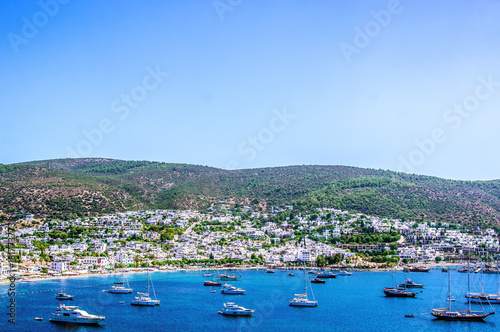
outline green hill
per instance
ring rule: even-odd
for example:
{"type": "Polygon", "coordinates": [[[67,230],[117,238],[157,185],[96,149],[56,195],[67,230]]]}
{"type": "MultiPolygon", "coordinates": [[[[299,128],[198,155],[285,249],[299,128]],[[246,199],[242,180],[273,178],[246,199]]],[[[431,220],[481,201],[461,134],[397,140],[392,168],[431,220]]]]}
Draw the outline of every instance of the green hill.
{"type": "Polygon", "coordinates": [[[292,204],[300,211],[326,206],[345,210],[358,211],[373,215],[420,220],[444,221],[480,225],[500,225],[500,181],[459,181],[387,171],[343,166],[295,166],[237,170],[224,170],[206,166],[142,161],[127,161],[107,159],[86,158],[49,160],[10,165],[0,165],[0,210],[23,210],[34,213],[44,213],[52,216],[85,215],[133,209],[158,208],[190,208],[203,209],[223,201],[230,206],[250,205],[258,210],[266,211],[272,206],[292,204]]]}

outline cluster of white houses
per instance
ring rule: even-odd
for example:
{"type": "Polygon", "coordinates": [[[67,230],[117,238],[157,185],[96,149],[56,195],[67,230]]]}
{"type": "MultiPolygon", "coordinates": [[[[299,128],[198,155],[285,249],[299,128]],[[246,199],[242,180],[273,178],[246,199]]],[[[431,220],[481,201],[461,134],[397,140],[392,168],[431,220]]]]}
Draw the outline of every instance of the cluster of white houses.
{"type": "MultiPolygon", "coordinates": [[[[477,229],[469,233],[450,228],[449,224],[418,223],[393,219],[386,219],[332,209],[320,209],[304,215],[300,214],[279,222],[270,218],[280,212],[294,210],[289,206],[275,209],[269,214],[252,213],[252,218],[259,218],[259,223],[242,219],[240,215],[222,212],[201,213],[193,210],[175,211],[169,210],[147,211],[135,211],[75,220],[46,222],[45,224],[21,229],[9,234],[6,226],[0,227],[0,243],[11,246],[11,251],[20,256],[22,264],[33,270],[40,270],[41,251],[34,245],[35,241],[56,243],[47,247],[44,253],[51,256],[49,270],[58,273],[75,270],[84,272],[94,269],[112,269],[117,264],[129,264],[153,257],[157,261],[188,259],[192,260],[233,258],[248,261],[255,255],[272,264],[301,261],[314,261],[320,255],[328,256],[340,254],[352,264],[361,263],[354,252],[390,250],[388,243],[349,245],[331,245],[309,239],[305,241],[293,241],[296,232],[311,234],[311,238],[327,239],[335,244],[335,239],[345,234],[357,234],[361,225],[369,228],[376,233],[395,231],[402,235],[404,240],[398,242],[397,253],[400,259],[410,259],[414,261],[429,261],[442,257],[473,251],[481,255],[493,255],[499,252],[498,235],[490,228],[482,232],[477,229]],[[59,238],[52,238],[50,234],[66,230],[70,225],[91,228],[96,232],[75,238],[69,242],[59,238]],[[182,235],[175,235],[170,240],[161,239],[161,233],[148,225],[165,226],[183,230],[182,235]],[[231,232],[215,230],[212,225],[233,226],[231,232]]],[[[0,274],[5,274],[8,257],[6,249],[0,255],[0,274]]]]}

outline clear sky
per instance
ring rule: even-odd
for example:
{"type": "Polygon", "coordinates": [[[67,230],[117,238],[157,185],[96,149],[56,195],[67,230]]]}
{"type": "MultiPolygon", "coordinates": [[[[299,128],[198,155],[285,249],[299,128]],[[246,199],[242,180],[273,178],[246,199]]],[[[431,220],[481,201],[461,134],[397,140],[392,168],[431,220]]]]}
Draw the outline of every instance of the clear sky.
{"type": "Polygon", "coordinates": [[[345,165],[396,170],[455,179],[500,179],[498,144],[500,139],[500,2],[492,0],[308,1],[277,0],[135,1],[26,0],[2,2],[0,6],[0,113],[0,163],[6,164],[34,160],[73,157],[100,157],[200,164],[230,169],[309,164],[345,165]]]}

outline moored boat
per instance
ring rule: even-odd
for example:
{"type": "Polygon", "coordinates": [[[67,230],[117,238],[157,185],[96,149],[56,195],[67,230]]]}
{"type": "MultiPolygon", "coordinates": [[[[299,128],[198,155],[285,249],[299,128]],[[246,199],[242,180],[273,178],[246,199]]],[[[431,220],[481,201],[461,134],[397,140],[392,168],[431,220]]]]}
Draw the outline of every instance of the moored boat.
{"type": "Polygon", "coordinates": [[[61,288],[61,292],[56,294],[55,293],[55,298],[61,300],[72,300],[74,296],[75,295],[69,295],[65,293],[62,292],[62,290],[61,288]]]}
{"type": "Polygon", "coordinates": [[[311,280],[311,283],[322,283],[322,284],[326,283],[326,281],[318,278],[315,278],[311,280]]]}
{"type": "Polygon", "coordinates": [[[402,283],[398,285],[398,287],[403,288],[423,288],[424,285],[425,287],[425,284],[420,284],[415,282],[408,278],[405,278],[405,281],[402,283]]]}
{"type": "Polygon", "coordinates": [[[430,267],[420,266],[415,266],[417,267],[413,267],[409,268],[409,271],[412,272],[428,272],[430,271],[430,267]]]}
{"type": "Polygon", "coordinates": [[[205,281],[203,285],[206,286],[221,286],[221,283],[216,281],[212,281],[208,280],[210,281],[205,281]]]}
{"type": "Polygon", "coordinates": [[[76,306],[70,306],[60,305],[56,313],[52,313],[53,317],[50,318],[49,321],[55,323],[66,323],[77,324],[100,325],[104,325],[105,316],[99,316],[90,314],[76,306]]]}
{"type": "Polygon", "coordinates": [[[321,272],[316,275],[317,278],[325,279],[336,278],[337,276],[337,274],[335,274],[329,271],[323,271],[325,272],[321,272]]]}
{"type": "Polygon", "coordinates": [[[222,294],[237,295],[244,295],[246,292],[246,290],[232,286],[232,285],[225,283],[222,288],[221,291],[222,294]]]}
{"type": "Polygon", "coordinates": [[[252,309],[247,309],[232,302],[227,302],[229,303],[224,303],[224,307],[220,312],[219,310],[218,314],[232,316],[250,316],[256,311],[252,309]]]}

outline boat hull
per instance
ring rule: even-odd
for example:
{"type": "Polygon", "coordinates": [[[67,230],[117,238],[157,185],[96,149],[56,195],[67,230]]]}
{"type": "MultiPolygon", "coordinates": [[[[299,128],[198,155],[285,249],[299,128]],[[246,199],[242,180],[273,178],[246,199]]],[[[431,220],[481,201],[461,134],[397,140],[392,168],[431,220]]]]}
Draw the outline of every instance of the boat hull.
{"type": "Polygon", "coordinates": [[[432,312],[431,313],[432,315],[439,320],[454,321],[482,321],[487,317],[494,314],[495,313],[476,314],[454,313],[432,312]]]}
{"type": "Polygon", "coordinates": [[[69,318],[58,317],[54,317],[49,319],[49,321],[53,323],[72,324],[93,325],[102,325],[104,324],[104,320],[98,319],[87,319],[73,318],[69,319],[69,318]]]}
{"type": "Polygon", "coordinates": [[[315,301],[311,301],[313,302],[291,302],[290,301],[289,306],[304,307],[315,307],[317,306],[317,302],[315,301]]]}

